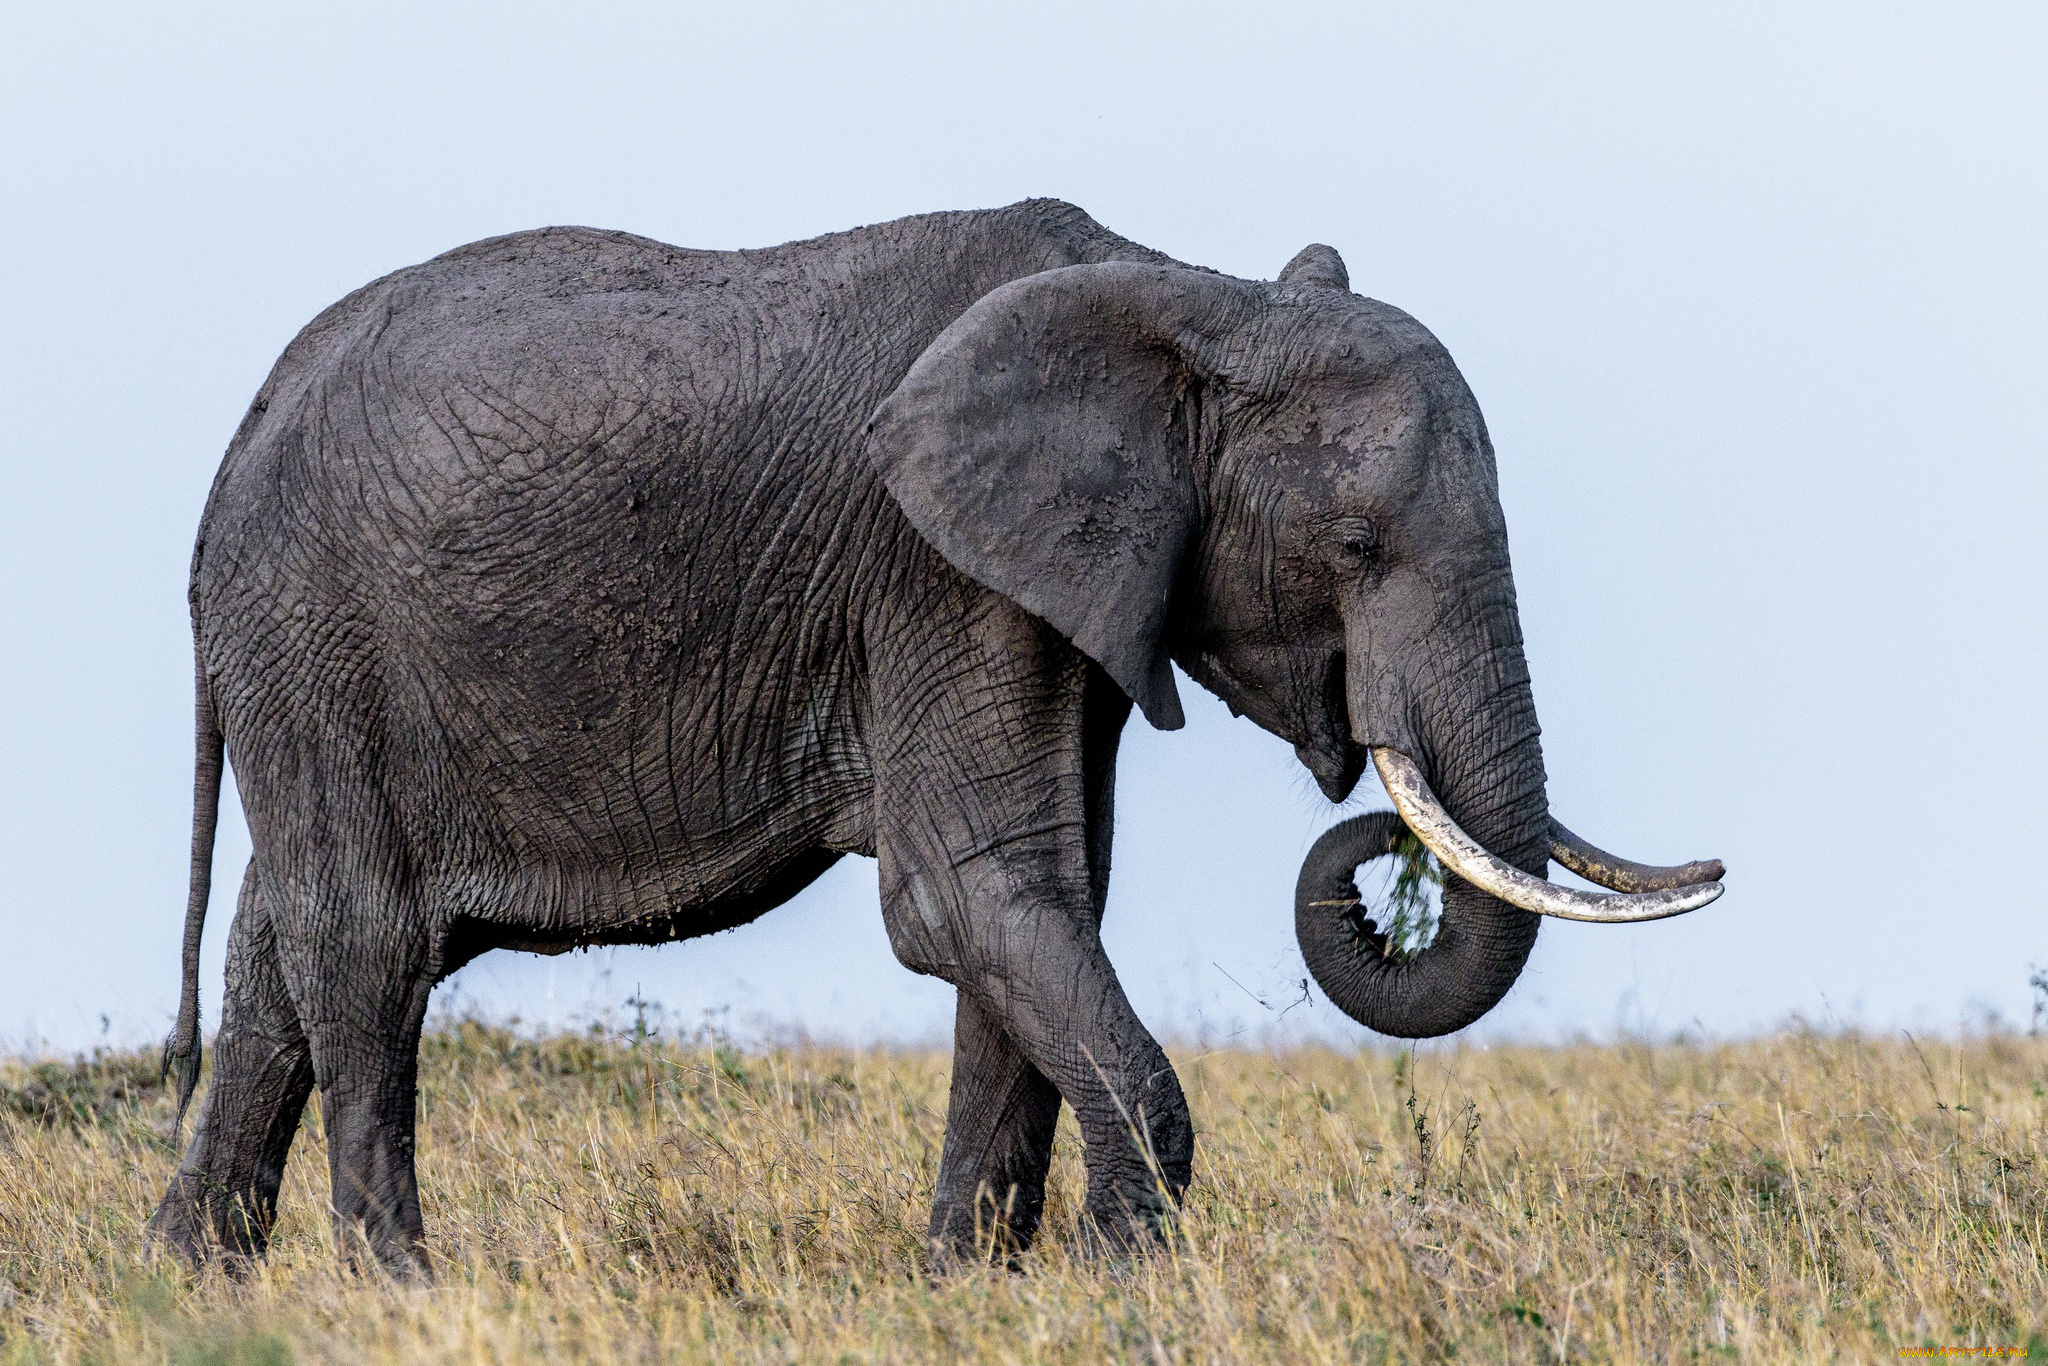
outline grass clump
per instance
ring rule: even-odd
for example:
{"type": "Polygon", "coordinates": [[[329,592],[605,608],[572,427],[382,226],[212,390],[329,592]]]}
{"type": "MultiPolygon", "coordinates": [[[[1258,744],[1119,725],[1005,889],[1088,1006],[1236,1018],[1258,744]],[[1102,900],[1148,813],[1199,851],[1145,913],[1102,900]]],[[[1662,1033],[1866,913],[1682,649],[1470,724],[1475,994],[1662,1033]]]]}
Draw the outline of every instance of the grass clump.
{"type": "Polygon", "coordinates": [[[1045,1235],[1023,1271],[927,1279],[922,1238],[943,1133],[946,1054],[802,1046],[746,1051],[713,1036],[668,1043],[646,1030],[533,1037],[471,1021],[434,1028],[423,1046],[420,1168],[437,1281],[408,1287],[350,1275],[332,1250],[325,1217],[325,1152],[314,1106],[294,1151],[270,1261],[246,1284],[188,1274],[149,1255],[140,1229],[170,1174],[169,1099],[151,1084],[154,1057],[108,1053],[78,1065],[0,1063],[0,1363],[813,1361],[1177,1362],[1874,1360],[1925,1347],[2048,1347],[2048,1041],[2000,1035],[1937,1045],[1800,1031],[1747,1043],[1263,1052],[1228,1050],[1176,1058],[1201,1135],[1194,1181],[1171,1246],[1133,1266],[1085,1262],[1074,1237],[1083,1155],[1068,1123],[1059,1136],[1045,1235]]]}
{"type": "Polygon", "coordinates": [[[66,1061],[42,1060],[16,1066],[15,1075],[0,1078],[0,1113],[48,1126],[89,1127],[109,1124],[130,1115],[162,1094],[164,1085],[160,1061],[145,1054],[101,1048],[86,1057],[66,1061]]]}

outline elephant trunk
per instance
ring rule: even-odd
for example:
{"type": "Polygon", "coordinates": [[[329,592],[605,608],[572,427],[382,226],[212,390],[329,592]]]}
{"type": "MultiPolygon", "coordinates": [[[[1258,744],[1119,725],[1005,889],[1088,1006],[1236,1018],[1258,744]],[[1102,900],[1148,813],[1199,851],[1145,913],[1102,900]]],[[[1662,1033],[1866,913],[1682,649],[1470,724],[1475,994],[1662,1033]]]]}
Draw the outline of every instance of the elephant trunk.
{"type": "MultiPolygon", "coordinates": [[[[1341,1010],[1369,1028],[1398,1037],[1432,1037],[1462,1029],[1490,1010],[1514,984],[1535,942],[1540,917],[1480,888],[1446,859],[1441,916],[1434,942],[1414,953],[1401,953],[1369,918],[1352,880],[1357,865],[1399,851],[1413,824],[1392,812],[1346,820],[1321,837],[1305,861],[1296,890],[1296,924],[1300,948],[1319,986],[1341,1010]]],[[[1464,656],[1467,662],[1416,698],[1423,706],[1394,706],[1353,694],[1354,733],[1373,744],[1376,761],[1389,747],[1429,765],[1432,786],[1459,827],[1501,864],[1540,881],[1549,857],[1549,820],[1538,726],[1511,603],[1482,614],[1484,646],[1464,656]]]]}
{"type": "Polygon", "coordinates": [[[1354,883],[1357,867],[1380,857],[1408,853],[1409,832],[1396,813],[1382,811],[1354,817],[1328,830],[1309,851],[1296,884],[1295,907],[1296,933],[1309,970],[1325,994],[1350,1017],[1379,1033],[1408,1038],[1432,1037],[1460,1030],[1485,1014],[1514,983],[1534,943],[1540,918],[1480,891],[1453,875],[1446,878],[1442,916],[1434,942],[1412,955],[1405,954],[1373,920],[1354,883]]]}
{"type": "MultiPolygon", "coordinates": [[[[1422,714],[1424,724],[1393,743],[1372,744],[1371,756],[1397,810],[1356,817],[1332,828],[1312,847],[1296,884],[1296,929],[1304,957],[1318,984],[1338,1007],[1369,1028],[1398,1037],[1430,1037],[1459,1030],[1490,1010],[1512,986],[1533,946],[1541,914],[1604,923],[1636,922],[1685,913],[1719,898],[1724,867],[1714,859],[1664,869],[1622,860],[1579,839],[1547,813],[1540,742],[1519,640],[1510,609],[1496,617],[1495,645],[1455,676],[1465,686],[1478,679],[1485,687],[1480,704],[1460,703],[1458,687],[1433,691],[1448,702],[1422,714]],[[1370,917],[1354,883],[1357,866],[1387,855],[1418,855],[1422,846],[1436,854],[1444,869],[1442,914],[1434,941],[1418,952],[1404,953],[1370,917]],[[1616,894],[1593,894],[1551,884],[1543,876],[1551,858],[1616,894]],[[1434,757],[1435,783],[1422,765],[1434,757]]],[[[1394,730],[1383,709],[1372,730],[1382,738],[1394,730]]]]}

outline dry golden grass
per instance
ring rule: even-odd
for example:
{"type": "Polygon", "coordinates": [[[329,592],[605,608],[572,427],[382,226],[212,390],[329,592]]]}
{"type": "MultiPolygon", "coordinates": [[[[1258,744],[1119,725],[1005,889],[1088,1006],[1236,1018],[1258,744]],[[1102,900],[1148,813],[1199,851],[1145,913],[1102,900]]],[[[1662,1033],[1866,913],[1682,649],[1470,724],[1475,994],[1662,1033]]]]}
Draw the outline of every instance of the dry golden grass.
{"type": "Polygon", "coordinates": [[[1134,1266],[1078,1262],[1073,1233],[1081,1153],[1069,1126],[1059,1140],[1046,1235],[1026,1272],[923,1279],[921,1238],[941,1135],[946,1056],[805,1046],[742,1055],[711,1039],[666,1046],[575,1036],[534,1041],[467,1023],[436,1029],[424,1049],[420,1167],[439,1279],[424,1288],[350,1276],[332,1251],[323,1208],[326,1163],[314,1111],[294,1151],[271,1260],[248,1284],[187,1276],[146,1253],[140,1227],[169,1176],[168,1107],[143,1057],[115,1054],[75,1068],[0,1066],[0,1361],[57,1362],[994,1361],[1874,1360],[1930,1345],[2048,1349],[2047,1042],[2010,1036],[1934,1044],[1798,1033],[1742,1044],[1424,1050],[1421,1054],[1223,1051],[1177,1058],[1201,1135],[1195,1179],[1174,1244],[1134,1266]]]}

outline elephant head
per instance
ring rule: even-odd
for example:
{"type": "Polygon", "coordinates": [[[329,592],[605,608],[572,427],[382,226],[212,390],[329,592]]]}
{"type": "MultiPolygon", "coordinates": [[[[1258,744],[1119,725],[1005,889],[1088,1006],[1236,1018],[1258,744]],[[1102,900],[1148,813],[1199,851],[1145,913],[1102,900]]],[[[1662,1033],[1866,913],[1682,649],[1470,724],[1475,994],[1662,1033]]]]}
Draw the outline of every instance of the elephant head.
{"type": "Polygon", "coordinates": [[[1244,716],[1289,742],[1329,799],[1341,801],[1373,761],[1406,826],[1447,868],[1439,934],[1426,950],[1396,956],[1356,913],[1355,867],[1392,849],[1398,828],[1387,816],[1346,822],[1319,842],[1303,870],[1296,916],[1305,957],[1328,996],[1352,1017],[1381,1032],[1415,1038],[1451,1032],[1475,1020],[1505,995],[1532,949],[1540,913],[1604,920],[1648,919],[1692,909],[1718,896],[1718,863],[1659,870],[1621,862],[1577,840],[1552,822],[1491,445],[1476,401],[1441,343],[1406,313],[1352,293],[1338,253],[1317,245],[1298,255],[1276,282],[1250,282],[1180,266],[1121,262],[1060,268],[1017,280],[981,298],[930,345],[870,423],[871,451],[909,521],[957,568],[1036,613],[1101,665],[1158,728],[1183,724],[1170,660],[1244,716]],[[1550,857],[1621,894],[1578,893],[1543,880],[1550,857]]]}

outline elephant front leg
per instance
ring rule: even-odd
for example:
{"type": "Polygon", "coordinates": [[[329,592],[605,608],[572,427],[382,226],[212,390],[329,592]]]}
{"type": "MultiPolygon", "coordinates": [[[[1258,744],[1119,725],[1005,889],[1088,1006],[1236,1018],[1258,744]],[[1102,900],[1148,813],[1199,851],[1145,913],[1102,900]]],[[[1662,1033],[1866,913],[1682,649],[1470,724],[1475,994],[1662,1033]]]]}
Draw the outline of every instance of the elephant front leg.
{"type": "Polygon", "coordinates": [[[875,780],[876,838],[885,923],[900,961],[955,985],[962,999],[952,1113],[932,1225],[947,1246],[973,1237],[973,1209],[985,1184],[993,1201],[1010,1201],[1012,1234],[1018,1209],[1042,1187],[1055,1108],[1031,1070],[1073,1107],[1087,1152],[1086,1240],[1091,1247],[1144,1245],[1154,1241],[1188,1181],[1194,1140],[1185,1098],[1163,1051],[1134,1013],[1100,941],[1099,922],[1108,869],[1109,793],[1116,737],[1129,707],[1093,664],[1041,621],[1003,599],[962,587],[959,616],[941,611],[947,595],[935,586],[895,637],[877,630],[871,726],[875,780]]]}
{"type": "MultiPolygon", "coordinates": [[[[969,1264],[1009,1258],[1030,1249],[1042,1216],[1045,1186],[1062,1097],[1057,1086],[1033,1064],[994,1014],[962,991],[956,1010],[953,1067],[944,1145],[929,1238],[936,1264],[969,1264]]],[[[1082,732],[1085,835],[1092,920],[1099,930],[1106,903],[1110,865],[1116,753],[1131,703],[1098,668],[1088,669],[1082,732]]]]}
{"type": "Polygon", "coordinates": [[[1185,1098],[1163,1051],[1132,1010],[1096,933],[1084,876],[1073,899],[974,891],[973,876],[956,883],[961,893],[944,912],[924,876],[910,876],[892,892],[885,867],[885,912],[897,951],[908,965],[952,981],[961,990],[965,1040],[956,1040],[956,1074],[933,1224],[934,1236],[955,1253],[979,1252],[975,1238],[987,1239],[989,1219],[974,1220],[978,1201],[1009,1202],[1013,1238],[1019,1212],[1036,1215],[1057,1105],[1017,1064],[1024,1063],[1073,1107],[1086,1148],[1088,1186],[1082,1240],[1091,1251],[1144,1247],[1156,1241],[1189,1181],[1194,1137],[1185,1098]],[[993,1027],[1012,1045],[1007,1050],[990,1039],[993,1027]]]}
{"type": "Polygon", "coordinates": [[[1065,981],[1038,981],[1031,1000],[1010,1009],[1010,1028],[1031,1040],[1024,1046],[1073,1106],[1086,1150],[1088,1191],[1081,1234],[1084,1248],[1092,1252],[1149,1248],[1162,1236],[1190,1180],[1193,1151],[1192,1123],[1184,1094],[1162,1048],[1134,1014],[1097,941],[1093,945],[1098,964],[1065,981]]]}
{"type": "Polygon", "coordinates": [[[963,991],[957,1004],[952,1075],[944,1143],[929,1234],[934,1262],[939,1265],[996,1260],[1029,1249],[1043,1210],[1044,1191],[1061,1100],[1060,1090],[1027,1058],[996,1019],[963,991]]]}

